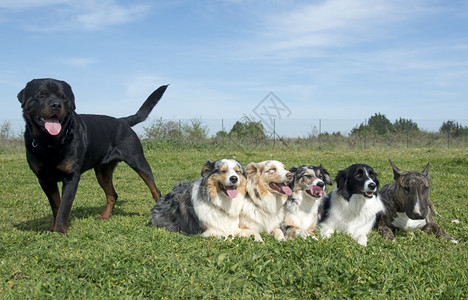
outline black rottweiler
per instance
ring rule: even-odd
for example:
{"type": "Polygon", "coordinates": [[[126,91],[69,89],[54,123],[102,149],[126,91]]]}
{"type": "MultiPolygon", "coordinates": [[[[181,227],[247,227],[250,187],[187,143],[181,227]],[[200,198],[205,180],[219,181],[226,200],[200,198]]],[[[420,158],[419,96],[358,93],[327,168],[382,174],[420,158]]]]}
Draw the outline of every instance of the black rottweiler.
{"type": "Polygon", "coordinates": [[[101,115],[77,114],[75,110],[75,99],[70,85],[63,81],[52,79],[34,79],[28,83],[24,89],[19,92],[18,99],[21,103],[26,124],[24,136],[27,160],[31,170],[35,173],[44,192],[47,196],[55,219],[51,231],[58,232],[66,234],[69,215],[74,200],[81,174],[89,169],[94,168],[97,179],[106,196],[107,204],[99,219],[106,219],[110,217],[117,198],[112,181],[113,172],[119,161],[124,161],[139,174],[149,188],[155,201],[159,199],[160,193],[156,186],[151,169],[144,156],[142,146],[136,134],[131,127],[145,120],[165,92],[167,85],[160,87],[149,96],[135,115],[122,118],[117,118],[101,115]],[[61,197],[58,186],[60,180],[63,184],[61,197]]]}

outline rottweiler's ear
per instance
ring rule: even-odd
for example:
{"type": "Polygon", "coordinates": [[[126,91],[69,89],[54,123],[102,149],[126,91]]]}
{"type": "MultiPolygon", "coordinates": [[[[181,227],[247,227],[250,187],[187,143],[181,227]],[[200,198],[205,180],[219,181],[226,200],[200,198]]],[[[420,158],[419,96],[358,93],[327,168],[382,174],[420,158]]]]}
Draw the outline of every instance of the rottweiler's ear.
{"type": "Polygon", "coordinates": [[[208,174],[212,172],[214,170],[215,166],[215,162],[210,161],[212,160],[207,160],[204,165],[201,171],[201,176],[204,177],[208,174]]]}
{"type": "Polygon", "coordinates": [[[18,93],[17,97],[19,101],[22,105],[23,108],[24,104],[24,88],[18,93]]]}
{"type": "Polygon", "coordinates": [[[71,87],[67,82],[63,81],[61,81],[65,88],[65,92],[70,100],[71,100],[73,106],[73,110],[76,110],[75,99],[75,97],[73,91],[71,87]]]}
{"type": "Polygon", "coordinates": [[[397,180],[400,176],[402,172],[401,171],[397,166],[396,168],[396,166],[389,158],[389,162],[393,170],[394,178],[394,180],[397,180]]]}
{"type": "Polygon", "coordinates": [[[428,176],[429,169],[430,165],[430,163],[428,162],[425,168],[422,173],[423,175],[428,176]]]}

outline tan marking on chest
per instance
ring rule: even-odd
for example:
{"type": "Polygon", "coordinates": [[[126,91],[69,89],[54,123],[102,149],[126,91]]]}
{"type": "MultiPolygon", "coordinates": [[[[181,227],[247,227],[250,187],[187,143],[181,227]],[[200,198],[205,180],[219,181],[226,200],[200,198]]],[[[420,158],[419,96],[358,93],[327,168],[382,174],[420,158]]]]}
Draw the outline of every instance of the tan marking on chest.
{"type": "Polygon", "coordinates": [[[69,160],[71,161],[66,161],[61,163],[58,165],[57,166],[57,170],[59,170],[66,173],[72,173],[74,165],[75,165],[75,161],[73,160],[69,160]]]}

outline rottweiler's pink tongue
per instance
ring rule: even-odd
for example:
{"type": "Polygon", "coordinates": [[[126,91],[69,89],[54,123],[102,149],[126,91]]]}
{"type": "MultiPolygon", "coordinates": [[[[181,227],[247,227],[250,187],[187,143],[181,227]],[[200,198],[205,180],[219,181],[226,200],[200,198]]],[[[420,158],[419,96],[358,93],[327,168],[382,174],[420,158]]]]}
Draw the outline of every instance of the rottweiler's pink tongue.
{"type": "Polygon", "coordinates": [[[45,128],[51,136],[52,135],[57,135],[60,133],[61,129],[61,125],[58,121],[54,120],[46,120],[45,123],[45,128]]]}
{"type": "Polygon", "coordinates": [[[316,185],[313,185],[311,188],[311,193],[312,195],[316,195],[318,196],[322,195],[323,191],[324,190],[320,187],[316,185]]]}
{"type": "Polygon", "coordinates": [[[287,185],[283,185],[282,187],[281,185],[281,189],[283,192],[284,193],[289,196],[292,195],[292,191],[287,185]]]}
{"type": "Polygon", "coordinates": [[[232,187],[226,187],[226,191],[227,195],[231,198],[236,198],[238,196],[238,192],[236,188],[231,186],[232,187]]]}

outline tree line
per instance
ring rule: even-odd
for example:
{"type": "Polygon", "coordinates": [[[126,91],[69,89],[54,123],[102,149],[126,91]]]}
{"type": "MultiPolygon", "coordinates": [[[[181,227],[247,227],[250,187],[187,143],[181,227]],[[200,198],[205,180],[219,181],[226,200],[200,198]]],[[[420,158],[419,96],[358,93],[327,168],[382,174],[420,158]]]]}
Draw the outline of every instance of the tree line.
{"type": "MultiPolygon", "coordinates": [[[[392,123],[384,114],[376,113],[368,119],[368,121],[360,124],[360,125],[353,128],[350,133],[352,135],[362,134],[364,132],[368,132],[377,135],[384,135],[394,133],[418,133],[421,131],[416,123],[410,119],[399,118],[392,123]]],[[[439,133],[452,135],[452,137],[456,137],[468,135],[468,126],[464,126],[453,120],[447,120],[449,121],[444,121],[439,129],[439,133]]]]}
{"type": "MultiPolygon", "coordinates": [[[[207,125],[203,123],[202,119],[196,118],[182,121],[166,120],[159,118],[151,123],[149,127],[143,127],[144,131],[144,137],[150,139],[183,139],[200,140],[209,139],[209,129],[207,125]]],[[[351,129],[349,136],[359,136],[365,134],[380,136],[392,134],[416,134],[421,133],[417,123],[409,119],[400,118],[392,122],[383,114],[377,112],[367,120],[351,129]]],[[[261,121],[257,121],[252,117],[244,116],[234,124],[229,131],[223,130],[217,132],[213,137],[217,139],[254,139],[258,141],[263,141],[268,139],[268,135],[266,130],[261,121]]],[[[439,129],[439,133],[453,137],[468,136],[468,126],[465,126],[453,120],[449,120],[443,122],[439,129]]],[[[10,122],[6,121],[0,124],[0,140],[19,138],[19,135],[13,132],[10,122]]],[[[323,136],[345,136],[340,132],[336,132],[330,133],[327,132],[319,134],[323,136]]]]}
{"type": "MultiPolygon", "coordinates": [[[[201,119],[193,119],[182,121],[164,120],[161,118],[155,121],[148,127],[144,127],[145,137],[151,139],[179,139],[183,138],[196,139],[209,139],[209,127],[205,125],[201,119]]],[[[359,136],[365,134],[380,136],[395,134],[417,134],[422,132],[417,123],[410,119],[399,118],[392,122],[387,118],[385,114],[376,113],[364,122],[352,128],[349,134],[351,136],[359,136]]],[[[261,121],[257,121],[252,117],[244,116],[234,124],[230,130],[222,130],[217,132],[213,137],[217,139],[222,139],[226,138],[233,139],[254,139],[258,141],[263,141],[268,139],[268,135],[261,121]]],[[[453,120],[449,120],[443,122],[439,129],[439,133],[453,137],[468,136],[468,126],[465,126],[453,120]]],[[[327,132],[319,134],[325,136],[345,136],[340,132],[336,132],[330,133],[327,132]]]]}

